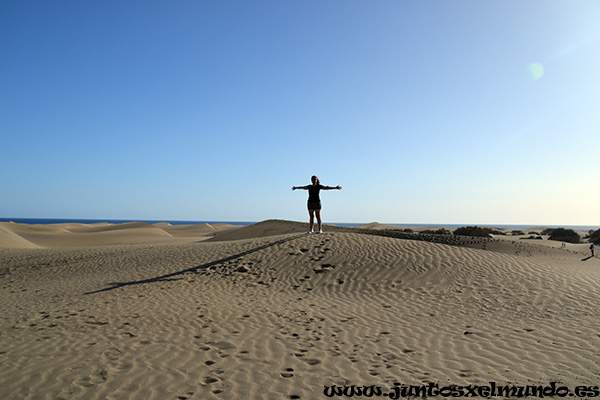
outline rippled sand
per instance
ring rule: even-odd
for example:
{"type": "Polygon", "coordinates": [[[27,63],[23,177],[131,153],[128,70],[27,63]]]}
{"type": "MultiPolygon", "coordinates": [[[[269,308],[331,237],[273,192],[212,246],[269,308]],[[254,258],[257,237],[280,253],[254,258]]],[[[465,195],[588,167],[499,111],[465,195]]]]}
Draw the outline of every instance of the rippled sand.
{"type": "Polygon", "coordinates": [[[553,380],[570,387],[600,384],[600,323],[600,259],[588,258],[584,247],[561,248],[516,240],[471,240],[450,244],[369,234],[368,230],[327,228],[325,234],[305,234],[306,224],[283,221],[267,221],[247,227],[173,227],[142,224],[35,227],[3,224],[0,237],[5,248],[0,249],[0,317],[0,394],[8,399],[320,399],[327,385],[379,385],[387,388],[396,383],[484,384],[493,381],[503,384],[546,384],[553,380]]]}

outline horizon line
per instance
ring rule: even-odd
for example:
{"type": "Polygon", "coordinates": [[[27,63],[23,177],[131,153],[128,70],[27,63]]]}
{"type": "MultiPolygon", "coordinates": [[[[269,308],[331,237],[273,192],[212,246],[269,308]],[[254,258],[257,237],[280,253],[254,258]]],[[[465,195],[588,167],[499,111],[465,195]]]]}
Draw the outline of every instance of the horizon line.
{"type": "MultiPolygon", "coordinates": [[[[135,218],[131,219],[115,218],[49,218],[45,217],[41,218],[31,217],[0,217],[0,222],[13,222],[20,223],[14,220],[45,221],[66,221],[76,223],[84,223],[78,221],[88,221],[112,223],[147,222],[148,223],[199,223],[222,223],[250,225],[269,220],[286,220],[279,218],[269,218],[257,221],[212,220],[178,219],[147,219],[135,218]]],[[[377,221],[359,222],[341,222],[324,222],[324,225],[335,225],[339,224],[350,225],[362,225],[375,223],[383,225],[389,225],[413,227],[436,227],[434,226],[447,227],[478,226],[491,227],[519,227],[524,228],[528,227],[532,228],[537,227],[580,227],[584,228],[597,227],[600,229],[600,225],[592,224],[538,224],[516,223],[453,223],[445,222],[428,223],[422,222],[418,223],[412,222],[405,222],[401,223],[395,222],[381,222],[377,221]]],[[[304,221],[287,220],[295,222],[308,223],[304,221]]],[[[49,224],[59,222],[46,222],[49,224]]],[[[30,222],[19,222],[22,223],[32,223],[30,222]]]]}

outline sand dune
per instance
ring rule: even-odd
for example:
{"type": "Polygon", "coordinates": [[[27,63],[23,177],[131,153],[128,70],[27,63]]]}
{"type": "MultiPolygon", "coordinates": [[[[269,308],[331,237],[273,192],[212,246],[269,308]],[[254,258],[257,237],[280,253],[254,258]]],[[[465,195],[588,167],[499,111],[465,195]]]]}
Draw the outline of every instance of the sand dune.
{"type": "MultiPolygon", "coordinates": [[[[378,385],[388,390],[395,382],[417,385],[429,382],[452,384],[548,385],[551,380],[573,389],[579,385],[598,385],[600,372],[598,309],[600,305],[600,260],[580,251],[498,239],[485,242],[469,240],[453,245],[367,233],[372,229],[328,228],[324,234],[305,234],[306,224],[283,221],[269,221],[217,233],[207,242],[70,248],[0,248],[0,314],[4,320],[0,330],[0,391],[6,398],[165,399],[321,399],[325,385],[378,385]]],[[[20,243],[21,234],[40,240],[30,229],[1,226],[2,240],[20,243]]],[[[122,231],[149,232],[172,229],[164,226],[134,226],[122,231]]],[[[91,235],[115,234],[115,229],[85,233],[91,235]]],[[[60,230],[54,235],[75,235],[60,230]]]]}
{"type": "Polygon", "coordinates": [[[48,248],[83,247],[134,244],[164,244],[189,243],[208,239],[217,232],[230,229],[235,230],[237,226],[226,224],[219,224],[212,226],[208,224],[194,225],[173,225],[163,223],[151,224],[143,222],[136,222],[116,224],[101,223],[95,224],[82,224],[76,223],[37,225],[33,225],[5,222],[0,222],[0,248],[29,248],[33,247],[48,248]]]}
{"type": "Polygon", "coordinates": [[[308,231],[309,225],[292,221],[274,220],[269,220],[232,230],[227,230],[217,233],[207,241],[227,241],[266,237],[292,233],[304,233],[308,231]]]}
{"type": "Polygon", "coordinates": [[[34,248],[39,247],[34,244],[16,233],[11,229],[14,224],[8,223],[0,222],[0,248],[4,247],[13,248],[34,248]]]}

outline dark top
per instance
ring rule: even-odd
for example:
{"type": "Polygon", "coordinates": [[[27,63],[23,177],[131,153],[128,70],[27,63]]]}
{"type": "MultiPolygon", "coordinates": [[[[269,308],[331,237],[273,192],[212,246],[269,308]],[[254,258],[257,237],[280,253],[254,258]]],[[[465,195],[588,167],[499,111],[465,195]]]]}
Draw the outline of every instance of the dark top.
{"type": "Polygon", "coordinates": [[[312,203],[316,203],[320,202],[319,191],[325,186],[318,184],[320,185],[309,185],[308,187],[309,195],[308,202],[312,203]]]}

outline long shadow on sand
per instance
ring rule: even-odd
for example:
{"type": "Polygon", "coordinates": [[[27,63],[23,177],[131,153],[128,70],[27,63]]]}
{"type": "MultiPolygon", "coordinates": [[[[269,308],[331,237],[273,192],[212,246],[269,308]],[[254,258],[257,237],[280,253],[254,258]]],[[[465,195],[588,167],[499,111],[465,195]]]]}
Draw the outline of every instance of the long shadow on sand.
{"type": "Polygon", "coordinates": [[[117,282],[109,283],[110,287],[83,293],[86,295],[109,291],[123,287],[163,281],[172,281],[182,279],[180,278],[174,278],[187,273],[193,273],[200,270],[204,270],[212,266],[237,259],[250,254],[278,245],[297,239],[305,235],[301,234],[299,235],[283,239],[257,247],[253,249],[237,254],[221,259],[204,264],[179,271],[151,278],[136,281],[122,282],[117,282]]]}

